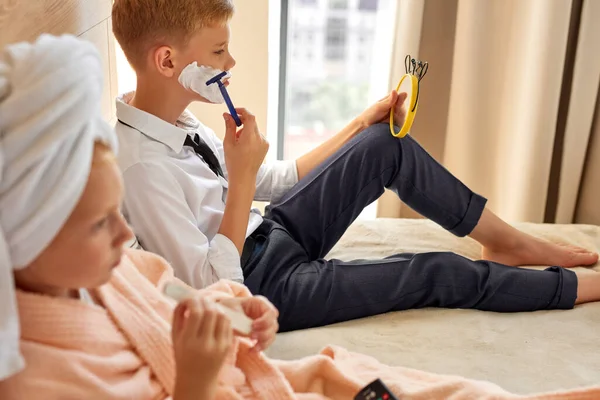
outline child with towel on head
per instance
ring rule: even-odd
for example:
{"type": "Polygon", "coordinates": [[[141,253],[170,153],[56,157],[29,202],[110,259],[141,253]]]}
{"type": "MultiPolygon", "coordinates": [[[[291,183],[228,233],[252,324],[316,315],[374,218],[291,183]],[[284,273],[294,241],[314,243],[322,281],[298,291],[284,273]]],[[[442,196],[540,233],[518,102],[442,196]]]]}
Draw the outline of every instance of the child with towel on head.
{"type": "Polygon", "coordinates": [[[379,376],[403,399],[458,399],[462,398],[527,399],[598,399],[600,388],[543,396],[513,396],[493,384],[399,368],[386,367],[371,358],[328,347],[320,355],[296,361],[277,361],[266,358],[261,351],[271,343],[277,330],[277,311],[265,298],[253,297],[243,285],[222,280],[175,307],[160,293],[159,286],[173,278],[171,268],[162,259],[144,251],[128,250],[123,254],[123,245],[132,235],[120,212],[123,192],[122,181],[115,159],[116,135],[100,117],[100,97],[102,89],[102,70],[99,56],[91,44],[69,36],[60,37],[42,36],[33,44],[23,43],[9,46],[0,58],[0,400],[34,399],[59,400],[67,399],[282,400],[351,399],[364,385],[379,376]],[[228,319],[214,308],[214,302],[225,302],[231,307],[237,307],[253,320],[251,338],[235,337],[228,319]]]}
{"type": "Polygon", "coordinates": [[[599,255],[583,249],[556,245],[525,234],[502,221],[485,207],[486,199],[473,192],[441,166],[410,136],[400,140],[391,136],[386,121],[392,108],[398,121],[403,119],[401,100],[395,91],[363,112],[340,133],[297,160],[262,164],[268,146],[252,114],[246,109],[237,110],[244,125],[238,130],[230,114],[224,114],[224,142],[185,109],[192,101],[223,102],[216,84],[205,85],[213,77],[236,66],[229,48],[229,21],[234,12],[232,0],[179,0],[176,7],[164,0],[115,0],[112,16],[114,34],[137,75],[137,90],[117,99],[117,130],[120,145],[119,162],[125,180],[124,213],[143,247],[164,257],[173,266],[176,276],[195,288],[203,288],[223,278],[244,283],[252,293],[264,295],[280,310],[281,331],[319,326],[392,311],[426,307],[472,308],[500,312],[509,312],[572,308],[576,302],[598,300],[596,286],[566,269],[555,267],[542,271],[513,268],[520,265],[558,265],[564,267],[595,264],[599,255]],[[474,261],[449,252],[402,254],[379,260],[337,261],[324,258],[361,211],[383,193],[385,187],[394,191],[405,203],[456,235],[469,235],[482,244],[482,261],[474,261]],[[253,199],[271,202],[264,217],[250,207],[253,199]]]}

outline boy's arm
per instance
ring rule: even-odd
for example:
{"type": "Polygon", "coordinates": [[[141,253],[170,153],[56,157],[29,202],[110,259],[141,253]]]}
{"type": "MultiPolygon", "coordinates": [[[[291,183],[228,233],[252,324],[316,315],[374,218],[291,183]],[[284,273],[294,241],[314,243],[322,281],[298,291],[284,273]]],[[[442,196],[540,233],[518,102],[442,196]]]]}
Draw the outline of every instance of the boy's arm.
{"type": "Polygon", "coordinates": [[[311,151],[297,159],[296,161],[298,173],[298,178],[301,179],[316,167],[322,163],[344,145],[347,141],[366,128],[357,118],[351,122],[338,133],[311,151]]]}
{"type": "MultiPolygon", "coordinates": [[[[239,253],[232,240],[222,234],[218,234],[210,241],[198,227],[204,225],[209,221],[197,221],[188,205],[183,191],[179,183],[164,164],[153,163],[135,164],[124,172],[125,184],[125,193],[124,204],[128,219],[144,248],[162,256],[172,265],[176,276],[195,288],[203,288],[221,279],[228,279],[243,282],[239,253]]],[[[247,225],[248,213],[243,226],[247,225]]],[[[200,216],[209,214],[201,211],[200,216]]],[[[204,193],[197,193],[199,197],[204,193]]]]}
{"type": "MultiPolygon", "coordinates": [[[[298,173],[295,159],[263,164],[257,173],[253,200],[271,202],[279,199],[298,182],[298,173]]],[[[209,137],[216,149],[216,154],[227,179],[228,177],[228,172],[225,160],[225,155],[223,143],[214,133],[211,129],[204,127],[209,137]]],[[[231,189],[238,190],[236,182],[229,182],[229,189],[228,200],[231,196],[231,189]]],[[[249,203],[246,213],[250,212],[251,203],[249,203]]]]}
{"type": "Polygon", "coordinates": [[[406,116],[406,111],[404,103],[406,98],[406,93],[398,94],[394,89],[390,94],[369,107],[365,110],[337,134],[310,152],[301,157],[297,160],[298,174],[300,180],[339,149],[349,140],[357,134],[372,125],[379,123],[386,122],[389,117],[390,110],[394,108],[394,120],[397,125],[401,126],[406,116]]]}
{"type": "Polygon", "coordinates": [[[242,182],[244,181],[234,182],[230,181],[227,196],[224,212],[218,233],[223,236],[229,238],[236,248],[238,253],[238,265],[239,263],[239,257],[241,256],[245,242],[249,216],[252,203],[256,189],[253,182],[242,182]]]}
{"type": "Polygon", "coordinates": [[[225,160],[225,155],[223,142],[216,136],[213,130],[203,125],[201,125],[207,136],[216,149],[216,156],[228,182],[228,192],[222,221],[218,233],[230,239],[237,249],[241,257],[245,241],[249,215],[257,188],[253,182],[241,182],[229,180],[229,174],[225,160]]]}

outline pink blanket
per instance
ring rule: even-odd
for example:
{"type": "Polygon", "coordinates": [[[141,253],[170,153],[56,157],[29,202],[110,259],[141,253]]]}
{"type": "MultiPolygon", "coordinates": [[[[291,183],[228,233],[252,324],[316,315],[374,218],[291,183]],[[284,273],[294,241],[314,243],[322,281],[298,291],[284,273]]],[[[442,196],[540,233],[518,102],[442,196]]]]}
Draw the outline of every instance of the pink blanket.
{"type": "MultiPolygon", "coordinates": [[[[168,399],[172,394],[175,378],[169,327],[173,305],[165,299],[157,288],[164,281],[172,278],[172,272],[164,261],[149,253],[131,251],[125,256],[110,282],[94,291],[104,307],[89,305],[75,299],[54,298],[23,292],[17,293],[22,329],[21,348],[28,365],[22,373],[0,383],[0,400],[38,398],[53,399],[168,399]]],[[[300,400],[335,399],[352,399],[360,389],[375,378],[380,378],[402,399],[600,399],[600,387],[560,393],[523,396],[514,395],[491,383],[435,374],[399,367],[388,367],[367,356],[354,354],[338,347],[328,347],[318,355],[291,362],[270,360],[263,355],[249,352],[250,344],[246,339],[237,338],[236,343],[221,373],[218,399],[296,399],[300,400]]],[[[201,292],[204,296],[250,296],[245,286],[222,281],[201,292]]]]}

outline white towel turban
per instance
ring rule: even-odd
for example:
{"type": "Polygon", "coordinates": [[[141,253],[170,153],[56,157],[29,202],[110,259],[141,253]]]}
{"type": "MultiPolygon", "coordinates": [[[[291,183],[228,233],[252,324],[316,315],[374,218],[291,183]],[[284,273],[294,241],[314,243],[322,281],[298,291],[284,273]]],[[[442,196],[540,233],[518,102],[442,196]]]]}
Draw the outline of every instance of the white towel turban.
{"type": "Polygon", "coordinates": [[[55,237],[74,209],[85,187],[90,171],[95,141],[103,141],[116,151],[116,138],[114,132],[101,117],[100,102],[103,85],[101,62],[98,53],[92,44],[67,35],[59,37],[43,35],[34,43],[21,43],[9,46],[0,53],[0,381],[25,367],[19,351],[19,324],[14,291],[13,270],[25,267],[38,256],[55,237]]]}

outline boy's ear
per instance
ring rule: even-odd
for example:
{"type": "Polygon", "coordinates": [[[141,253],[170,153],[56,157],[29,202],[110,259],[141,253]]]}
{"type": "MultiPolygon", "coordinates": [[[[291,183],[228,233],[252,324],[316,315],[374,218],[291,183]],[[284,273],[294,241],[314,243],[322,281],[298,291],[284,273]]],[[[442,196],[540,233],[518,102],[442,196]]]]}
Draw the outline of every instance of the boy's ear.
{"type": "Polygon", "coordinates": [[[154,51],[153,58],[153,63],[158,72],[162,75],[169,78],[173,77],[175,73],[175,69],[174,65],[173,58],[174,53],[172,48],[168,46],[161,46],[154,51]]]}

